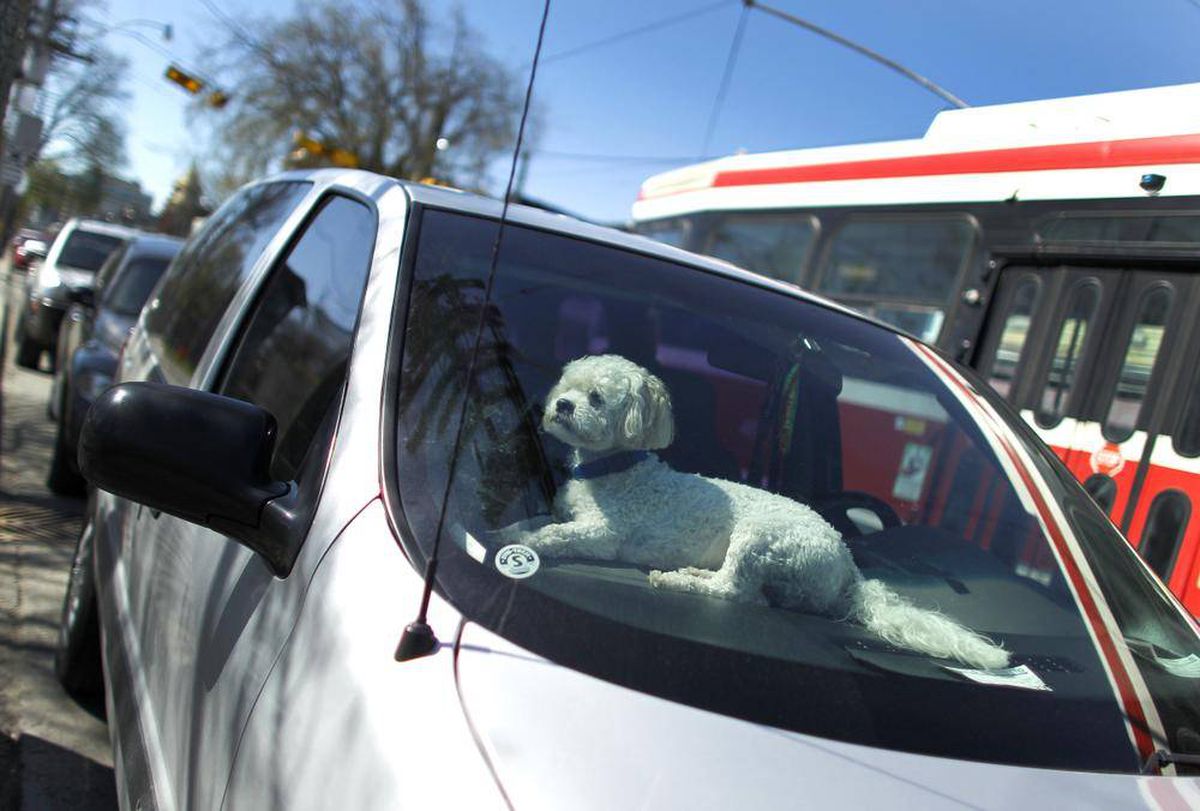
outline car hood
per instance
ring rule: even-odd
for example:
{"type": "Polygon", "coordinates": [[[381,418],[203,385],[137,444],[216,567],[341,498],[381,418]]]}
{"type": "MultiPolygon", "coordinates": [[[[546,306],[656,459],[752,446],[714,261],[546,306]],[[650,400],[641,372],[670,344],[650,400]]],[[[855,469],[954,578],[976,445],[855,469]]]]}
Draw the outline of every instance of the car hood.
{"type": "Polygon", "coordinates": [[[954,808],[1053,808],[1075,806],[1112,809],[1194,807],[1200,804],[1200,782],[1195,779],[1067,772],[951,760],[854,745],[784,731],[703,711],[620,687],[553,664],[477,626],[467,625],[460,636],[456,671],[463,708],[504,792],[518,811],[530,809],[847,807],[949,809],[954,808]]]}

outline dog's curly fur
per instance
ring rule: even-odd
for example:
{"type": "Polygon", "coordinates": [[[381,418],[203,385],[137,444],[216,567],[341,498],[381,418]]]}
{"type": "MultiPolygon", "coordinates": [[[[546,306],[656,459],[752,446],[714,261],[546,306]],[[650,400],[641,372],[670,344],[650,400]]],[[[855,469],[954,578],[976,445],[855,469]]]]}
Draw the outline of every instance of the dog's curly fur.
{"type": "MultiPolygon", "coordinates": [[[[1007,666],[1010,656],[1001,646],[939,613],[917,607],[879,581],[864,580],[839,533],[810,508],[791,499],[742,484],[675,471],[651,453],[631,467],[592,479],[568,481],[555,497],[553,521],[523,522],[496,532],[497,542],[526,544],[544,556],[628,562],[653,569],[648,577],[652,586],[759,604],[772,604],[831,617],[853,619],[894,645],[937,657],[955,659],[972,667],[995,668],[1007,666]]],[[[588,356],[569,363],[547,397],[543,429],[574,448],[577,463],[591,462],[622,451],[662,449],[671,443],[674,434],[670,395],[662,382],[645,369],[619,355],[588,356]]]]}

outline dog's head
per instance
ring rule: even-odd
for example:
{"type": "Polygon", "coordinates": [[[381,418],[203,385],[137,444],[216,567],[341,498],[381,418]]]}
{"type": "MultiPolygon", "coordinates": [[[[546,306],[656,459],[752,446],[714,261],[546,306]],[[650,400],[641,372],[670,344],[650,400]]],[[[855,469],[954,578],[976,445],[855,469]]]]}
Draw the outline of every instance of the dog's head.
{"type": "Polygon", "coordinates": [[[546,431],[569,445],[592,451],[602,451],[615,449],[652,450],[667,447],[673,439],[674,429],[670,396],[662,381],[642,367],[618,355],[585,356],[566,365],[561,377],[547,396],[543,424],[546,431]]]}

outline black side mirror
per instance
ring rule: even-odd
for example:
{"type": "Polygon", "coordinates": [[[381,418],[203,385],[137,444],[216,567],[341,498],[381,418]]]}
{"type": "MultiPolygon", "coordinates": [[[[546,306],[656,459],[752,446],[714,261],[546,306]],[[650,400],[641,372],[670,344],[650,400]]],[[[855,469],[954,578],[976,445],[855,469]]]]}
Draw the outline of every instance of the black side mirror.
{"type": "Polygon", "coordinates": [[[295,506],[289,498],[296,488],[270,477],[269,466],[276,437],[275,419],[268,411],[245,402],[197,390],[154,383],[125,383],[109,389],[91,406],[82,428],[79,450],[80,471],[96,487],[228,535],[262,556],[277,576],[287,576],[294,563],[303,536],[289,531],[295,506]]]}
{"type": "Polygon", "coordinates": [[[90,308],[94,306],[95,294],[93,290],[89,288],[75,288],[70,291],[69,297],[72,302],[90,308]]]}

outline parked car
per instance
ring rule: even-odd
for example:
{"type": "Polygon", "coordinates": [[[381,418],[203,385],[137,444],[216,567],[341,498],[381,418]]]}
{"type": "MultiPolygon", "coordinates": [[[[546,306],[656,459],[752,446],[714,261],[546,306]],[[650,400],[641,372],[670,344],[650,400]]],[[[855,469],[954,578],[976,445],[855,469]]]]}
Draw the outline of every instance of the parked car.
{"type": "Polygon", "coordinates": [[[8,244],[12,252],[12,267],[17,270],[25,270],[32,259],[44,258],[46,249],[46,236],[40,231],[29,228],[21,228],[12,238],[8,244]],[[34,248],[32,254],[27,246],[34,248]]]}
{"type": "Polygon", "coordinates": [[[111,384],[117,369],[119,353],[149,294],[182,245],[182,240],[162,235],[142,235],[131,238],[109,256],[96,275],[94,300],[77,301],[69,307],[60,325],[56,348],[55,376],[48,407],[49,416],[56,422],[56,434],[46,485],[55,492],[73,495],[83,492],[85,483],[77,468],[77,443],[81,424],[92,402],[111,384]]]}
{"type": "Polygon", "coordinates": [[[24,305],[20,309],[16,329],[16,364],[36,370],[43,352],[49,351],[53,367],[58,329],[63,316],[72,301],[84,299],[91,295],[96,272],[112,252],[137,232],[128,228],[91,220],[71,219],[61,230],[37,270],[26,277],[24,305]]]}
{"type": "MultiPolygon", "coordinates": [[[[190,239],[153,293],[126,345],[115,385],[97,399],[84,424],[79,460],[96,490],[80,537],[63,614],[57,673],[76,696],[105,689],[122,808],[228,808],[1023,807],[1153,807],[1194,802],[1200,738],[1200,644],[1197,627],[1053,455],[987,385],[920,341],[787,285],[654,242],[515,205],[502,223],[499,202],[350,170],[286,174],[242,189],[190,239]],[[694,590],[665,589],[647,565],[621,558],[620,516],[570,527],[550,512],[562,491],[624,472],[631,464],[661,465],[723,481],[718,490],[806,503],[837,529],[852,556],[838,558],[906,606],[933,609],[1005,647],[1011,667],[985,670],[895,646],[843,616],[783,608],[771,587],[728,600],[707,593],[725,550],[704,549],[711,562],[680,570],[694,590]],[[659,379],[674,409],[673,443],[609,467],[571,465],[567,446],[542,429],[546,397],[572,358],[621,354],[659,379]],[[497,530],[517,523],[550,529],[529,543],[497,550],[497,530]]],[[[617,379],[571,394],[574,409],[622,409],[605,436],[642,436],[648,394],[617,379]]],[[[730,526],[719,502],[681,502],[664,491],[644,501],[663,525],[730,526]]],[[[551,401],[550,421],[572,408],[551,401]]]]}
{"type": "Polygon", "coordinates": [[[42,261],[46,256],[48,249],[47,243],[42,239],[30,238],[22,241],[13,251],[13,269],[27,271],[36,263],[42,261]]]}

